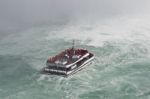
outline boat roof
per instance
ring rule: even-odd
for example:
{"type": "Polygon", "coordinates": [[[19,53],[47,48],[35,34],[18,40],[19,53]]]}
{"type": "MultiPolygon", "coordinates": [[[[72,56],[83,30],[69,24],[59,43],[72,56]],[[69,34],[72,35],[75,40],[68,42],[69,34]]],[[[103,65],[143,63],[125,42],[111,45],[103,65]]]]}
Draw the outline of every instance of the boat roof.
{"type": "Polygon", "coordinates": [[[67,65],[70,64],[74,62],[80,58],[87,53],[89,52],[85,49],[80,49],[68,48],[70,49],[65,49],[67,50],[63,51],[57,55],[53,57],[50,57],[47,61],[48,63],[52,63],[59,64],[59,63],[65,65],[63,64],[67,65]]]}

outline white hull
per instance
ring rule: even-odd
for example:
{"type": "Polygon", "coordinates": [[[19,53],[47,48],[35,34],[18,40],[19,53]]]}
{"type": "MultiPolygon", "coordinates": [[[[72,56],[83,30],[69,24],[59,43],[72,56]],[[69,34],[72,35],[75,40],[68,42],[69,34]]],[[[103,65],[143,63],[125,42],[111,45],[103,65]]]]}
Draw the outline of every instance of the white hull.
{"type": "Polygon", "coordinates": [[[82,69],[86,66],[90,64],[94,59],[94,54],[91,53],[84,49],[78,49],[70,48],[72,49],[68,49],[55,56],[48,59],[46,65],[47,66],[43,68],[42,73],[46,74],[55,75],[65,76],[66,77],[73,74],[82,69]]]}
{"type": "Polygon", "coordinates": [[[50,75],[54,74],[55,75],[60,75],[66,77],[76,73],[77,72],[81,70],[88,65],[91,64],[94,59],[94,56],[92,57],[91,58],[87,60],[78,67],[76,67],[76,68],[66,72],[67,71],[54,70],[46,68],[44,68],[44,71],[47,71],[45,73],[50,75]]]}
{"type": "Polygon", "coordinates": [[[79,71],[85,67],[86,66],[92,63],[93,58],[94,60],[94,55],[92,58],[84,62],[82,65],[75,69],[67,72],[66,74],[69,75],[73,74],[79,71]]]}

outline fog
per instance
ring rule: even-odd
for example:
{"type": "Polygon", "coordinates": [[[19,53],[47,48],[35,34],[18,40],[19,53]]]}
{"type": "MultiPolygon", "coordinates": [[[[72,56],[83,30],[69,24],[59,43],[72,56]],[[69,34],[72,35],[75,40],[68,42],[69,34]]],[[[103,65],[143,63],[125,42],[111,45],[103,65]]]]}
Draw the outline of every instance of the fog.
{"type": "Polygon", "coordinates": [[[65,24],[70,21],[75,20],[84,20],[86,21],[87,19],[91,21],[99,20],[108,19],[112,17],[127,16],[131,16],[142,15],[140,16],[146,15],[150,13],[149,8],[150,10],[150,1],[148,0],[0,0],[0,32],[1,36],[4,35],[17,32],[17,31],[35,26],[45,25],[49,26],[50,25],[63,24],[61,23],[65,24]]]}

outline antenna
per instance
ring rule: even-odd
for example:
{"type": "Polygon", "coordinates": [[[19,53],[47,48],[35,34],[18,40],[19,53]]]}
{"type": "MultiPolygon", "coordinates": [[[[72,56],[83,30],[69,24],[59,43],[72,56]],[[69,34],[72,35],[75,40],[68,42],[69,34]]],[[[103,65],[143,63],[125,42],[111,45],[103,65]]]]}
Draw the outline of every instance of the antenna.
{"type": "Polygon", "coordinates": [[[75,47],[75,40],[73,40],[72,45],[72,49],[76,48],[75,47]]]}
{"type": "Polygon", "coordinates": [[[73,40],[72,45],[73,55],[75,55],[75,40],[73,40]]]}

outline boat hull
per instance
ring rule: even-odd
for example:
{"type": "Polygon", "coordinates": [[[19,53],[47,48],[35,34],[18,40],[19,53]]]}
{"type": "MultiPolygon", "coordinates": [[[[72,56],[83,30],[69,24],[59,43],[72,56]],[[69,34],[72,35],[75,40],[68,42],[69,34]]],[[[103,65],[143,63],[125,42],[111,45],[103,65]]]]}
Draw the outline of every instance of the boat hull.
{"type": "MultiPolygon", "coordinates": [[[[45,74],[52,75],[56,75],[60,76],[67,77],[76,73],[81,70],[86,66],[90,64],[91,64],[94,59],[94,56],[92,56],[92,57],[88,59],[83,62],[81,63],[83,64],[81,64],[75,68],[71,70],[65,71],[61,71],[49,69],[49,67],[45,67],[42,69],[42,73],[45,74]]],[[[73,67],[72,65],[71,67],[73,67]]],[[[75,65],[76,65],[76,64],[75,63],[75,65]]]]}

